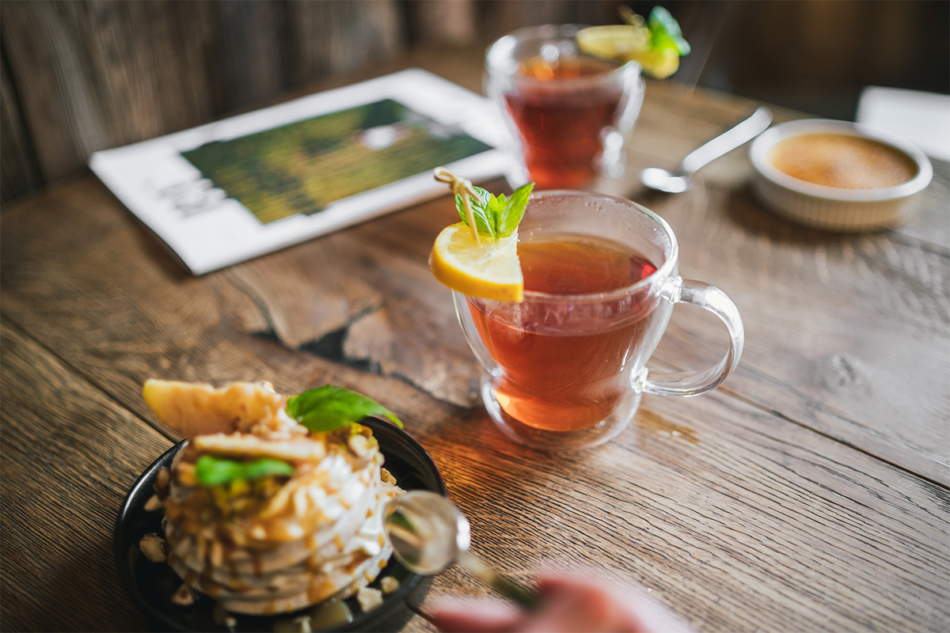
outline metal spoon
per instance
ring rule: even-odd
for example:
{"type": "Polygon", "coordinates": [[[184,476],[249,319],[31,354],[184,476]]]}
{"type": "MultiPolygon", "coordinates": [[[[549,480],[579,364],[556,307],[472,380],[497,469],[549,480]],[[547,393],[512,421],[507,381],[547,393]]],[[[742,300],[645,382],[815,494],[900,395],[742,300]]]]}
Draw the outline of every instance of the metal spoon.
{"type": "Polygon", "coordinates": [[[769,127],[773,116],[768,108],[760,107],[751,116],[732,128],[708,142],[685,157],[679,167],[672,173],[660,168],[647,168],[640,172],[640,180],[646,187],[668,193],[680,193],[689,190],[692,185],[691,176],[703,166],[754,138],[769,127]]]}
{"type": "Polygon", "coordinates": [[[384,514],[384,527],[393,546],[396,558],[410,571],[424,575],[433,575],[441,572],[454,562],[458,563],[502,594],[525,608],[532,609],[539,607],[540,597],[536,592],[495,571],[470,552],[470,525],[465,516],[446,498],[428,491],[411,491],[387,503],[384,514]]]}

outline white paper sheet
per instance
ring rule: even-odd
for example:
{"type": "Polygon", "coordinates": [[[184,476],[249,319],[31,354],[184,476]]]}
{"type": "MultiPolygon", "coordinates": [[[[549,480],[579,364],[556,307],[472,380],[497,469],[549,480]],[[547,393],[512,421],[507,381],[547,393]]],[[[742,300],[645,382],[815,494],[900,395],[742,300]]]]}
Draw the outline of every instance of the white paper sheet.
{"type": "MultiPolygon", "coordinates": [[[[291,215],[265,224],[236,199],[203,175],[183,154],[213,141],[226,141],[331,113],[390,99],[450,129],[457,129],[492,148],[444,166],[474,182],[502,175],[506,167],[504,155],[497,148],[503,143],[504,124],[491,101],[426,71],[412,69],[289,102],[125,147],[97,152],[90,157],[90,167],[118,198],[174,251],[193,274],[199,275],[303,241],[447,193],[445,185],[434,181],[430,170],[332,202],[316,213],[291,215]]],[[[365,136],[363,145],[373,147],[391,142],[384,128],[365,136]]]]}

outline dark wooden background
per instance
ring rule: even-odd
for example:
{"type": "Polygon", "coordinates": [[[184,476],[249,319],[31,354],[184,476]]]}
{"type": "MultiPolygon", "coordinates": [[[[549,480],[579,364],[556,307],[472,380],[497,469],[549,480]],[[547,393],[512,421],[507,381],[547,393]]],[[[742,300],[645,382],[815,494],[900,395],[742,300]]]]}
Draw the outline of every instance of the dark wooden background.
{"type": "MultiPolygon", "coordinates": [[[[324,79],[383,64],[414,48],[477,48],[520,26],[552,22],[616,23],[619,0],[254,0],[244,1],[114,0],[4,0],[0,5],[0,48],[2,52],[0,111],[0,200],[7,202],[83,168],[91,152],[135,142],[208,122],[235,112],[265,105],[287,94],[304,91],[324,79]]],[[[793,2],[743,2],[670,0],[662,3],[679,19],[694,48],[674,79],[839,118],[851,118],[861,85],[876,84],[946,92],[950,87],[947,2],[802,0],[793,2]]],[[[637,0],[628,3],[640,14],[648,14],[654,3],[637,0]]]]}

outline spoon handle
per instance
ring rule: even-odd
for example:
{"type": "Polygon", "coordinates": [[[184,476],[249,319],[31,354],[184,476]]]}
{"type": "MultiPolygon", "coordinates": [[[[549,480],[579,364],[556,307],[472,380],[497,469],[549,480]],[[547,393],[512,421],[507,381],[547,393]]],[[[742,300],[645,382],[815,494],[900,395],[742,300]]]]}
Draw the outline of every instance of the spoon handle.
{"type": "Polygon", "coordinates": [[[692,152],[684,158],[678,170],[679,175],[689,176],[708,163],[749,141],[768,128],[772,119],[772,114],[768,108],[760,107],[748,118],[705,144],[692,152]]]}
{"type": "Polygon", "coordinates": [[[498,573],[470,552],[464,551],[458,554],[457,561],[469,571],[501,594],[528,610],[535,610],[540,606],[541,596],[535,590],[531,589],[509,577],[498,573]]]}

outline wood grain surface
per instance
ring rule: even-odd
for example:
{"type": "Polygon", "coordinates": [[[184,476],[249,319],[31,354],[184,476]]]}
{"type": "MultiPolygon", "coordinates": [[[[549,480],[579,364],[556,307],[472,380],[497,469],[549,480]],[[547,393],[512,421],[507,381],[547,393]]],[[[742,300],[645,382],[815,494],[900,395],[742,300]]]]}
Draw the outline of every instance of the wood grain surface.
{"type": "MultiPolygon", "coordinates": [[[[948,324],[947,169],[940,164],[921,218],[899,231],[852,236],[820,233],[786,223],[764,212],[744,186],[751,171],[742,149],[709,166],[690,193],[674,197],[649,194],[633,185],[637,168],[670,164],[755,106],[749,101],[652,83],[631,146],[624,192],[666,217],[681,244],[681,274],[719,285],[736,300],[747,326],[746,352],[738,371],[719,391],[696,399],[647,397],[629,430],[600,450],[552,457],[508,443],[493,427],[475,394],[477,369],[454,319],[449,294],[429,274],[425,261],[436,232],[457,217],[448,196],[200,278],[187,276],[149,233],[89,174],[60,183],[0,213],[3,435],[2,629],[141,629],[145,624],[114,584],[108,538],[120,499],[139,473],[175,436],[153,420],[141,399],[141,383],[150,377],[216,382],[269,379],[285,394],[329,382],[366,392],[399,414],[436,460],[455,500],[472,521],[474,550],[500,569],[528,582],[539,567],[589,566],[621,581],[640,583],[701,631],[880,630],[943,631],[950,625],[950,507],[947,415],[950,379],[948,324]],[[102,600],[88,600],[63,582],[82,564],[90,565],[102,600]],[[55,594],[71,611],[39,610],[55,594]],[[82,546],[79,555],[65,544],[75,530],[82,546]]],[[[679,308],[655,358],[658,366],[699,367],[723,353],[725,332],[705,316],[679,308]]],[[[430,55],[405,59],[477,88],[479,67],[466,56],[430,55]]],[[[455,568],[436,578],[432,594],[486,595],[486,588],[455,568]]],[[[432,630],[417,617],[406,630],[432,630]]]]}
{"type": "MultiPolygon", "coordinates": [[[[151,138],[205,123],[242,108],[258,106],[289,89],[300,88],[332,74],[346,73],[362,66],[392,59],[404,46],[401,20],[393,0],[368,0],[361,2],[191,2],[178,0],[138,2],[83,0],[64,2],[12,0],[0,6],[4,59],[4,135],[25,143],[38,160],[39,173],[30,172],[31,179],[51,182],[82,169],[91,152],[151,138]],[[6,88],[8,84],[18,89],[15,95],[6,88]]],[[[7,185],[18,174],[4,139],[4,201],[25,190],[26,181],[7,185]]]]}
{"type": "Polygon", "coordinates": [[[5,319],[0,324],[3,361],[0,377],[3,418],[3,459],[0,463],[0,523],[3,533],[0,609],[3,630],[10,631],[131,631],[147,629],[145,618],[130,601],[116,574],[112,543],[113,526],[126,493],[140,472],[172,444],[82,378],[5,319]]]}

